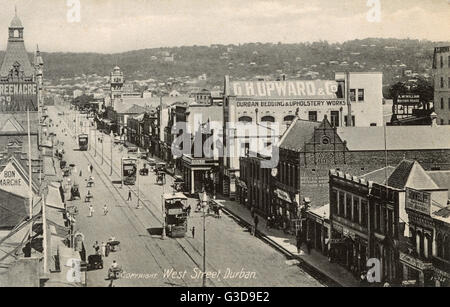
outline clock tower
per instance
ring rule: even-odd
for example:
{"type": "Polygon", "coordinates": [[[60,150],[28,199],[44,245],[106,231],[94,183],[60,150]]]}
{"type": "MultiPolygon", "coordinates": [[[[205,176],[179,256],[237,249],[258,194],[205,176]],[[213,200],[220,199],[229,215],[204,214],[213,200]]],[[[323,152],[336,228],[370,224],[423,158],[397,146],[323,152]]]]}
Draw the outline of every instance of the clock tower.
{"type": "Polygon", "coordinates": [[[110,79],[111,99],[111,105],[114,110],[114,105],[116,101],[120,101],[122,99],[124,79],[123,74],[118,66],[116,66],[110,74],[110,79]]]}

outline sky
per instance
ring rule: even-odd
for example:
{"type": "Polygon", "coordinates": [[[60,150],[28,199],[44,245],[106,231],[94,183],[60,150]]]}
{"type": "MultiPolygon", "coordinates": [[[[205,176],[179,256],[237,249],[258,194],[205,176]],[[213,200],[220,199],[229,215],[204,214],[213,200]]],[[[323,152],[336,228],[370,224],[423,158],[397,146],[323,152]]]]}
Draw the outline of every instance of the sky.
{"type": "Polygon", "coordinates": [[[48,52],[88,52],[115,53],[145,48],[221,44],[235,44],[253,42],[294,43],[324,40],[335,42],[372,37],[424,39],[435,41],[450,41],[450,0],[258,0],[0,0],[0,50],[5,50],[7,39],[7,29],[14,14],[15,6],[25,28],[24,33],[27,50],[32,52],[38,43],[41,51],[48,52]],[[379,22],[367,17],[369,11],[373,12],[377,7],[378,2],[380,7],[379,22]],[[71,20],[67,17],[77,7],[77,1],[80,8],[79,21],[71,20]]]}

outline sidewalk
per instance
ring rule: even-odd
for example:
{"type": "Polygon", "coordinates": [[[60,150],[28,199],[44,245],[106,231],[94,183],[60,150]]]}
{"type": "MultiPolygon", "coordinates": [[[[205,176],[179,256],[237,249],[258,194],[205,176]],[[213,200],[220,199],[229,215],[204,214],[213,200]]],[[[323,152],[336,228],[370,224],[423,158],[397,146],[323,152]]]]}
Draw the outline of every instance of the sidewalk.
{"type": "MultiPolygon", "coordinates": [[[[313,249],[309,255],[306,251],[306,247],[302,247],[300,254],[297,251],[295,236],[285,234],[283,231],[275,229],[266,229],[266,220],[260,216],[259,221],[258,232],[274,243],[290,253],[294,257],[300,259],[339,284],[345,287],[356,287],[360,286],[358,280],[354,278],[352,274],[344,268],[337,264],[329,262],[327,257],[313,249]]],[[[242,205],[236,202],[222,199],[216,199],[215,202],[223,206],[224,209],[229,211],[246,222],[253,225],[253,220],[250,211],[242,205]]]]}

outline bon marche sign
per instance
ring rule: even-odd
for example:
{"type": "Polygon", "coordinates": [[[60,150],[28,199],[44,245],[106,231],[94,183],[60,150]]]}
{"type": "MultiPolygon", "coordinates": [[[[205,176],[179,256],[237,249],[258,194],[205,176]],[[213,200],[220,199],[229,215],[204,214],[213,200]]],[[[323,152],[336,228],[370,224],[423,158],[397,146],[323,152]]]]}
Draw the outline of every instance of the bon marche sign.
{"type": "Polygon", "coordinates": [[[419,191],[414,189],[408,188],[406,188],[406,202],[405,207],[412,210],[429,215],[430,215],[431,199],[431,195],[429,192],[423,191],[419,191]]]}
{"type": "Polygon", "coordinates": [[[239,97],[266,98],[270,98],[274,99],[278,98],[303,99],[320,99],[325,100],[338,98],[336,93],[338,89],[337,82],[332,80],[314,80],[312,81],[300,80],[290,81],[237,81],[231,82],[231,95],[239,97]]]}
{"type": "Polygon", "coordinates": [[[4,169],[0,174],[0,189],[19,195],[24,197],[28,197],[28,186],[26,181],[20,174],[11,162],[9,162],[4,169]]]}
{"type": "Polygon", "coordinates": [[[37,111],[37,84],[32,82],[28,83],[19,83],[0,83],[0,111],[26,111],[28,106],[29,111],[37,111]]]}

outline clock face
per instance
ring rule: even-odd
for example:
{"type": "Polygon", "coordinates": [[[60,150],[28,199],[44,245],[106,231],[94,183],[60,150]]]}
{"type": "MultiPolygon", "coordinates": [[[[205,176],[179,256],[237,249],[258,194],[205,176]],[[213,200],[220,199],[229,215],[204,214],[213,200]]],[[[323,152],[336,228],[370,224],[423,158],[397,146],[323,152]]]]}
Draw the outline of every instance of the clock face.
{"type": "Polygon", "coordinates": [[[278,169],[277,168],[273,168],[271,172],[271,175],[274,177],[276,177],[278,173],[278,169]]]}

